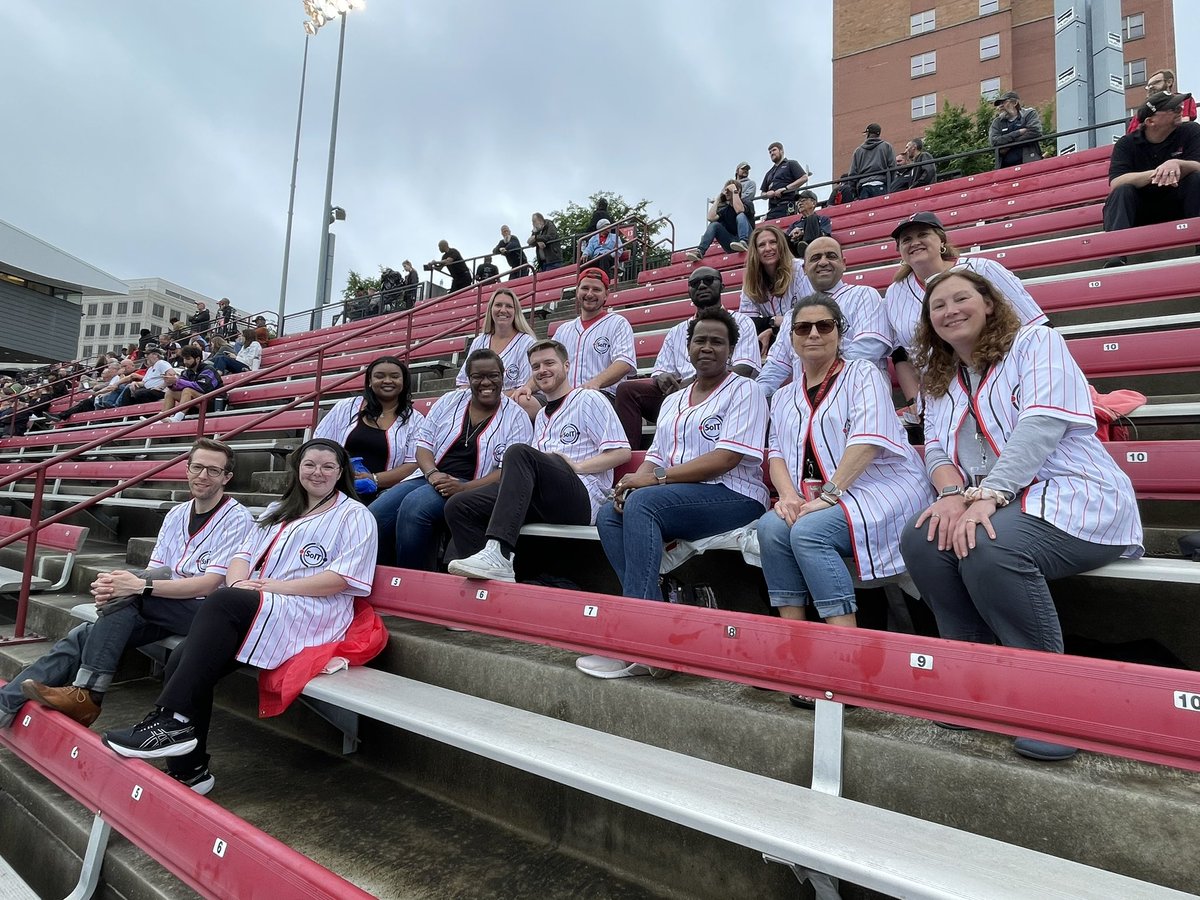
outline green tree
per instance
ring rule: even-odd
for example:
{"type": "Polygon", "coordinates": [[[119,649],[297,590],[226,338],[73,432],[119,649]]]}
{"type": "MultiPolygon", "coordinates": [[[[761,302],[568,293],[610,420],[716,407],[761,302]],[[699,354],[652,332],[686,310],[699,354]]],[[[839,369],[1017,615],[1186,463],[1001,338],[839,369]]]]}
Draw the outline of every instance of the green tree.
{"type": "MultiPolygon", "coordinates": [[[[354,270],[349,270],[346,285],[343,290],[343,300],[351,300],[360,290],[364,289],[371,294],[380,291],[380,276],[368,277],[360,274],[354,270]]],[[[384,267],[379,266],[381,274],[384,267]]]]}
{"type": "MultiPolygon", "coordinates": [[[[1056,130],[1055,111],[1055,103],[1051,101],[1039,108],[1043,134],[1050,134],[1056,130]]],[[[1054,138],[1040,142],[1043,158],[1049,158],[1057,155],[1057,142],[1054,138]]]]}
{"type": "MultiPolygon", "coordinates": [[[[565,209],[552,211],[549,216],[554,222],[562,242],[564,263],[574,262],[579,237],[589,231],[592,215],[598,201],[602,198],[607,200],[611,221],[616,222],[632,214],[637,214],[650,221],[659,217],[648,211],[651,201],[644,199],[632,205],[619,194],[609,191],[597,191],[588,197],[584,206],[572,201],[565,209]]],[[[654,237],[662,230],[662,224],[655,224],[650,227],[649,238],[653,244],[654,237]]]]}
{"type": "MultiPolygon", "coordinates": [[[[982,98],[974,115],[969,115],[963,105],[954,106],[945,101],[942,109],[926,127],[924,135],[925,149],[935,157],[940,157],[988,147],[987,131],[991,121],[993,111],[989,102],[982,98]]],[[[954,174],[968,175],[991,170],[994,166],[994,154],[982,153],[977,155],[948,161],[938,165],[939,180],[954,174]]]]}

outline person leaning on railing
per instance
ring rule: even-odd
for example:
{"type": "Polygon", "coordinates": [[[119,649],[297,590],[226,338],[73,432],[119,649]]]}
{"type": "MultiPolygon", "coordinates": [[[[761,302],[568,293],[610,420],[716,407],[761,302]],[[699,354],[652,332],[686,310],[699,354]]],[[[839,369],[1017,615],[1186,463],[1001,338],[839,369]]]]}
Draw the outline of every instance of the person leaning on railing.
{"type": "Polygon", "coordinates": [[[563,265],[561,243],[554,221],[545,218],[541,213],[535,212],[531,217],[533,231],[526,244],[535,248],[539,272],[547,272],[563,265]]]}
{"type": "MultiPolygon", "coordinates": [[[[1142,529],[1132,483],[1099,442],[1088,384],[1061,336],[1050,328],[1025,326],[1005,296],[983,276],[966,268],[954,268],[929,280],[924,293],[915,343],[915,363],[922,371],[925,396],[925,465],[939,498],[904,527],[900,545],[906,568],[934,613],[943,638],[1063,653],[1062,631],[1047,581],[1099,568],[1120,558],[1142,556],[1142,529]]],[[[1019,737],[1014,748],[1023,755],[1049,760],[1070,758],[1075,749],[1019,737]]]]}

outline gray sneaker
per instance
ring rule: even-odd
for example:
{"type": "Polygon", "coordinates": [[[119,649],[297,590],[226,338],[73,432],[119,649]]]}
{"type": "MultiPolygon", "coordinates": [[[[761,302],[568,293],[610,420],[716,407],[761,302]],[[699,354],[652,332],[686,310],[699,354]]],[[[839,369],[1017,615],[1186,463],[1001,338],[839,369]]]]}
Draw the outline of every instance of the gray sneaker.
{"type": "Polygon", "coordinates": [[[447,568],[450,574],[473,579],[515,582],[515,572],[511,559],[505,557],[497,540],[488,540],[482,550],[466,558],[450,562],[447,568]]]}

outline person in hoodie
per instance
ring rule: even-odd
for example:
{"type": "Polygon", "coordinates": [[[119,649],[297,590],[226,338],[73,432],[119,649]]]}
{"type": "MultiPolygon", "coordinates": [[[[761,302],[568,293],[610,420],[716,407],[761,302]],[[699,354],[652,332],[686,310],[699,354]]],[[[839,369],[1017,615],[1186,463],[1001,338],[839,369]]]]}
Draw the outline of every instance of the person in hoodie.
{"type": "Polygon", "coordinates": [[[895,163],[895,153],[891,144],[881,139],[881,125],[871,122],[864,131],[865,140],[854,152],[849,172],[850,180],[855,185],[856,199],[860,200],[883,195],[894,177],[895,163]]]}
{"type": "MultiPolygon", "coordinates": [[[[189,344],[181,349],[181,359],[186,368],[180,374],[169,370],[164,376],[166,387],[162,410],[168,411],[175,407],[221,387],[221,377],[211,362],[204,360],[201,348],[193,344],[189,344]]],[[[185,413],[181,411],[172,416],[172,421],[182,421],[185,413]]]]}

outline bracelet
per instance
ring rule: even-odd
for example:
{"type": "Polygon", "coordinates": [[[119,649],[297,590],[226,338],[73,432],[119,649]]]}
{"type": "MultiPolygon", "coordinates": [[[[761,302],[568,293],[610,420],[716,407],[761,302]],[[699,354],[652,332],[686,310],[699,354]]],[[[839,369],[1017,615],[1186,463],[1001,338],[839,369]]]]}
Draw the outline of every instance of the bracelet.
{"type": "Polygon", "coordinates": [[[965,490],[963,496],[969,502],[974,502],[978,500],[991,500],[999,509],[1005,506],[1011,501],[1005,492],[985,487],[970,487],[965,490]]]}
{"type": "Polygon", "coordinates": [[[818,495],[818,498],[824,501],[831,506],[837,506],[840,501],[836,496],[826,492],[823,492],[818,495]]]}

